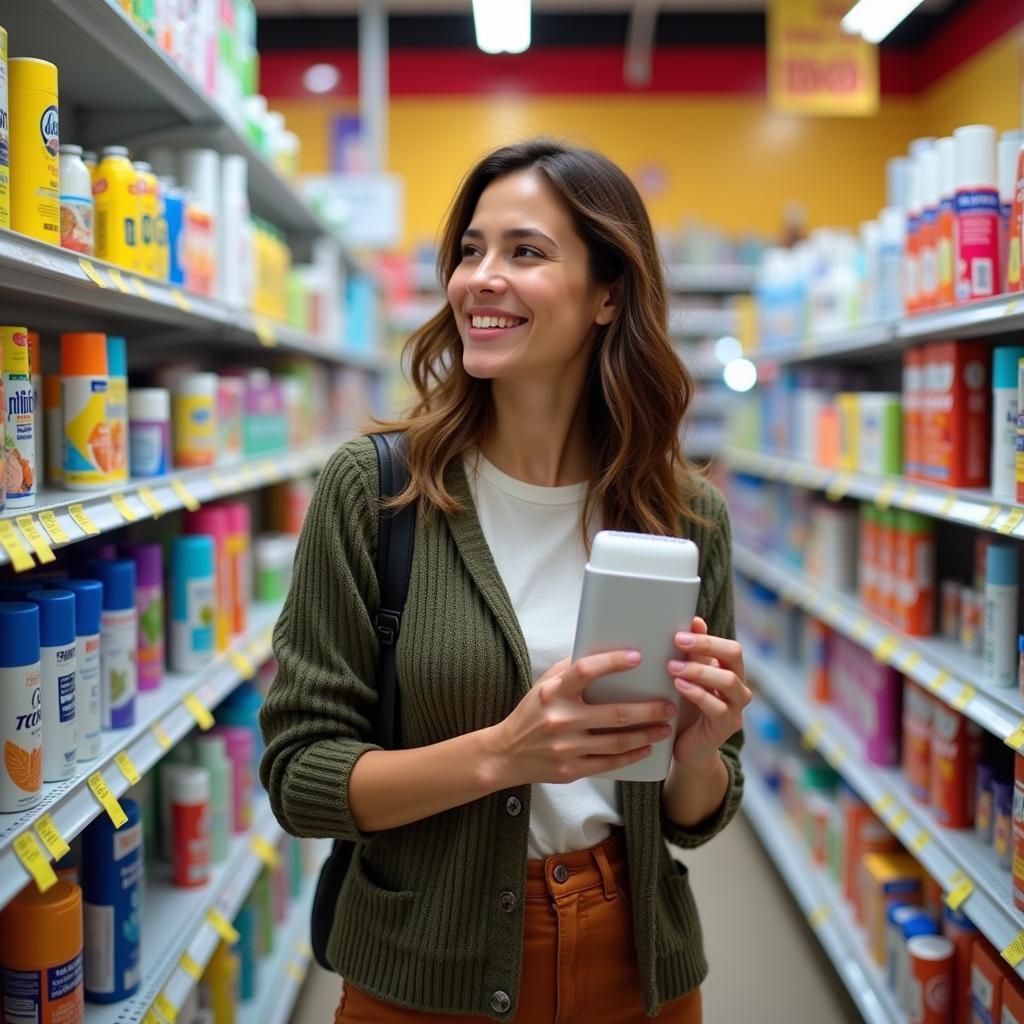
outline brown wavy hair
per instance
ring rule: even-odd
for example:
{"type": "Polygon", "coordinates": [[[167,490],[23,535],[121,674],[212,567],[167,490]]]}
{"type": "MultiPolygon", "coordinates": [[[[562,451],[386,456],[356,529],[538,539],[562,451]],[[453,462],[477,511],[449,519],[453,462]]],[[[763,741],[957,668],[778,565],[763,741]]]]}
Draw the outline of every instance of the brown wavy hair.
{"type": "MultiPolygon", "coordinates": [[[[649,216],[633,183],[621,169],[602,154],[540,138],[503,147],[482,158],[466,175],[451,205],[440,240],[437,271],[444,287],[461,260],[462,238],[484,190],[496,179],[514,172],[531,171],[541,176],[564,204],[588,250],[591,275],[601,286],[621,282],[621,301],[614,319],[597,330],[582,398],[595,469],[581,514],[586,524],[595,501],[600,501],[604,528],[675,536],[681,519],[696,523],[705,522],[690,506],[698,487],[699,473],[681,450],[680,429],[693,393],[693,382],[669,341],[663,271],[649,216]]],[[[494,416],[490,381],[473,378],[463,367],[462,344],[451,305],[446,306],[410,336],[403,353],[417,396],[400,421],[374,420],[370,432],[405,431],[411,480],[406,490],[389,504],[397,509],[418,498],[428,511],[464,512],[444,483],[448,468],[487,438],[494,416]]]]}

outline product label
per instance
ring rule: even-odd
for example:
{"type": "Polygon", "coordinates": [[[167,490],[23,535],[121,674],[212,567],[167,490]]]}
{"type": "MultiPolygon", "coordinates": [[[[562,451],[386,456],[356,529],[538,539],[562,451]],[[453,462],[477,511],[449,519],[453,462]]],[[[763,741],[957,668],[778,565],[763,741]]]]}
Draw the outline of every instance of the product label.
{"type": "Polygon", "coordinates": [[[76,672],[76,732],[79,759],[87,759],[98,755],[100,736],[101,708],[100,684],[101,677],[100,635],[78,636],[76,672]]]}
{"type": "Polygon", "coordinates": [[[168,423],[162,422],[133,421],[130,425],[130,456],[131,476],[136,477],[148,477],[164,475],[169,471],[168,447],[169,437],[168,423]]]}
{"type": "Polygon", "coordinates": [[[189,580],[186,584],[185,621],[173,621],[173,635],[175,668],[179,671],[186,671],[200,667],[208,661],[214,650],[215,604],[215,583],[212,577],[189,580]]]}
{"type": "Polygon", "coordinates": [[[130,270],[139,270],[138,237],[139,201],[136,186],[136,172],[127,159],[119,157],[106,157],[101,163],[93,183],[93,195],[95,203],[95,255],[130,270]]]}
{"type": "Polygon", "coordinates": [[[9,195],[9,132],[8,109],[7,60],[7,38],[5,30],[0,27],[0,228],[10,228],[9,195]]]}
{"type": "Polygon", "coordinates": [[[104,728],[121,728],[134,724],[137,683],[136,650],[137,646],[137,611],[133,609],[103,612],[101,634],[102,639],[101,656],[101,703],[104,728]]]}
{"type": "Polygon", "coordinates": [[[210,296],[214,295],[216,266],[216,228],[214,219],[211,213],[192,204],[188,204],[185,215],[186,224],[185,237],[185,279],[186,287],[195,294],[210,296]]]}
{"type": "Polygon", "coordinates": [[[956,225],[957,259],[956,296],[959,302],[994,295],[999,272],[999,240],[1000,206],[998,192],[994,190],[980,189],[960,192],[956,195],[956,225]]]}
{"type": "Polygon", "coordinates": [[[37,663],[31,666],[15,668],[0,668],[0,734],[4,742],[3,770],[0,774],[0,812],[11,813],[33,807],[41,797],[42,774],[42,740],[41,665],[37,663]]]}
{"type": "Polygon", "coordinates": [[[8,504],[16,507],[34,504],[36,481],[34,431],[34,395],[29,375],[4,374],[3,392],[5,416],[4,443],[6,500],[8,504]]]}
{"type": "Polygon", "coordinates": [[[116,479],[126,479],[128,474],[128,437],[127,404],[128,394],[127,379],[123,377],[111,377],[108,384],[107,413],[110,432],[111,474],[116,479]]]}
{"type": "Polygon", "coordinates": [[[107,407],[108,395],[107,380],[98,378],[63,378],[62,383],[62,398],[64,414],[64,449],[63,476],[65,485],[73,488],[98,486],[106,482],[112,463],[110,432],[107,407]]]}
{"type": "Polygon", "coordinates": [[[75,699],[76,687],[76,644],[63,647],[41,647],[41,660],[43,685],[42,698],[43,732],[43,777],[46,782],[61,781],[73,775],[76,765],[75,699]]]}
{"type": "Polygon", "coordinates": [[[69,250],[88,255],[94,252],[94,203],[91,196],[60,195],[61,222],[61,247],[69,250]]]}
{"type": "Polygon", "coordinates": [[[216,434],[216,421],[214,400],[210,397],[178,395],[174,399],[174,452],[176,464],[183,467],[203,466],[212,464],[215,456],[216,434]]]}
{"type": "Polygon", "coordinates": [[[164,656],[163,636],[164,628],[163,595],[161,586],[136,587],[136,605],[139,619],[137,663],[139,690],[156,689],[160,684],[163,676],[164,656]]]}
{"type": "Polygon", "coordinates": [[[3,970],[3,1020],[12,1024],[80,1024],[84,1019],[83,988],[83,960],[80,952],[73,959],[41,971],[20,971],[8,969],[3,970]]]}

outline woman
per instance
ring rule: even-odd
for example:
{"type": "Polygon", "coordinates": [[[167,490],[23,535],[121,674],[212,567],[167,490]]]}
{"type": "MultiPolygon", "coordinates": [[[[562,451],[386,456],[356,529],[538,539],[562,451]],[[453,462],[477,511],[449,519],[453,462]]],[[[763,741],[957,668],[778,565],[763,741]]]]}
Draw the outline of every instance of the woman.
{"type": "Polygon", "coordinates": [[[261,716],[268,747],[260,771],[280,823],[292,834],[348,838],[359,843],[339,899],[328,955],[345,982],[338,1022],[514,1021],[518,1024],[631,1024],[652,1015],[674,1023],[700,1021],[700,984],[706,973],[699,922],[684,867],[671,860],[665,840],[689,849],[708,841],[734,817],[742,794],[740,714],[750,698],[733,629],[729,529],[723,499],[684,461],[677,436],[693,388],[666,336],[665,293],[654,236],[640,197],[623,172],[600,154],[536,140],[497,150],[468,173],[450,212],[439,257],[449,304],[409,340],[417,402],[405,421],[380,427],[404,429],[412,482],[399,502],[420,499],[411,582],[397,652],[402,750],[383,750],[368,741],[375,713],[377,465],[373,444],[365,437],[343,445],[323,471],[302,533],[291,592],[274,634],[279,670],[261,716]],[[640,655],[622,651],[569,661],[589,541],[599,527],[692,537],[701,550],[702,592],[692,632],[676,636],[678,656],[666,665],[682,695],[701,712],[675,740],[671,772],[665,783],[617,783],[594,775],[640,760],[673,729],[674,706],[660,702],[588,705],[582,696],[593,679],[634,668],[640,655]]]}

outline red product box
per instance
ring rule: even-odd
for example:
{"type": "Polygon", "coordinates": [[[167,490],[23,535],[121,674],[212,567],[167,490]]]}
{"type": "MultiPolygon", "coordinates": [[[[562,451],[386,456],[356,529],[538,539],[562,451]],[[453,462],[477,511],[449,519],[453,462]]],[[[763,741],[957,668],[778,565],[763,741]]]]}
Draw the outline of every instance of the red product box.
{"type": "Polygon", "coordinates": [[[923,459],[921,426],[922,422],[921,410],[923,395],[924,360],[925,350],[921,347],[905,349],[903,357],[903,376],[902,381],[903,403],[903,418],[904,476],[922,479],[923,459]]]}

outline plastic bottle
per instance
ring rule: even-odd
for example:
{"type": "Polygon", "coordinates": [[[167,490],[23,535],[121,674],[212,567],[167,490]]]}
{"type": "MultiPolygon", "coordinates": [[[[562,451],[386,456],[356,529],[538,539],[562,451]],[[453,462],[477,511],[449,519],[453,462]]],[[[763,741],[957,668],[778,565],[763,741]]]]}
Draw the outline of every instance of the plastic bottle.
{"type": "Polygon", "coordinates": [[[138,188],[138,175],[129,158],[127,147],[109,146],[103,149],[101,161],[97,169],[93,184],[93,194],[95,202],[95,256],[129,270],[140,270],[139,235],[139,222],[141,214],[141,199],[138,188]]]}
{"type": "Polygon", "coordinates": [[[93,820],[82,834],[82,877],[86,942],[85,959],[85,995],[89,1002],[107,1004],[126,999],[137,991],[141,978],[141,935],[144,868],[143,851],[143,829],[140,808],[134,799],[122,798],[121,805],[128,820],[117,830],[104,813],[93,820]]]}
{"type": "Polygon", "coordinates": [[[252,590],[251,523],[249,507],[243,500],[224,504],[228,519],[227,554],[231,600],[230,629],[233,635],[241,635],[246,629],[248,608],[252,590]]]}
{"type": "Polygon", "coordinates": [[[186,213],[188,250],[186,262],[186,286],[197,294],[212,297],[217,294],[218,241],[219,233],[218,211],[220,203],[220,155],[215,149],[186,149],[181,155],[181,175],[183,184],[191,194],[186,213]]]}
{"type": "Polygon", "coordinates": [[[195,737],[194,746],[197,765],[208,772],[210,790],[209,817],[210,858],[212,863],[219,863],[225,860],[229,854],[232,829],[232,800],[233,790],[232,765],[227,756],[225,737],[216,735],[203,735],[195,737]]]}
{"type": "Polygon", "coordinates": [[[216,412],[218,377],[214,372],[187,373],[180,377],[174,386],[173,409],[173,457],[176,466],[189,468],[214,465],[216,456],[217,422],[216,412]]]}
{"type": "Polygon", "coordinates": [[[103,611],[101,619],[101,693],[102,725],[104,729],[116,729],[129,727],[135,723],[137,687],[137,668],[136,661],[138,624],[135,603],[136,576],[135,563],[129,559],[95,559],[88,564],[89,573],[103,583],[103,611]]]}
{"type": "Polygon", "coordinates": [[[212,734],[221,736],[225,739],[227,756],[232,765],[233,792],[232,797],[232,827],[235,834],[246,832],[252,824],[251,807],[251,795],[253,786],[255,759],[255,746],[253,736],[248,728],[233,726],[217,726],[212,734]]]}
{"type": "MultiPolygon", "coordinates": [[[[83,919],[82,890],[71,882],[59,881],[43,894],[33,885],[26,886],[0,911],[0,965],[3,978],[3,1002],[6,1007],[17,1006],[22,1009],[21,1020],[38,1024],[80,1024],[84,1021],[83,984],[83,919]]],[[[6,1013],[5,1021],[16,1022],[19,1018],[6,1013]]]]}
{"type": "Polygon", "coordinates": [[[956,295],[958,303],[995,295],[1000,280],[999,253],[999,198],[996,167],[996,131],[990,125],[970,125],[958,128],[953,132],[956,182],[956,228],[957,250],[956,295]]]}
{"type": "Polygon", "coordinates": [[[75,596],[76,676],[75,716],[77,761],[91,760],[99,755],[101,742],[101,624],[103,600],[102,582],[92,579],[65,579],[54,585],[61,589],[71,591],[75,596]]]}
{"type": "Polygon", "coordinates": [[[34,421],[33,426],[37,500],[41,483],[44,477],[46,456],[45,410],[44,409],[41,341],[39,332],[29,330],[27,334],[29,351],[29,365],[32,384],[34,421]]]}
{"type": "Polygon", "coordinates": [[[912,314],[921,309],[921,279],[920,238],[923,207],[923,157],[912,155],[910,160],[908,186],[908,208],[906,212],[906,229],[904,259],[904,285],[903,308],[905,313],[912,314]]]}
{"type": "Polygon", "coordinates": [[[1005,346],[994,349],[993,358],[992,429],[991,480],[993,497],[1014,501],[1017,490],[1016,469],[1019,404],[1018,399],[1018,373],[1019,361],[1024,358],[1024,347],[1005,346]]]}
{"type": "Polygon", "coordinates": [[[240,963],[239,998],[244,1002],[251,1000],[255,997],[258,964],[254,918],[254,913],[251,901],[247,901],[239,911],[233,923],[239,934],[239,940],[236,946],[240,963]]]}
{"type": "Polygon", "coordinates": [[[98,159],[95,151],[83,150],[81,158],[89,173],[91,182],[95,181],[98,159]]]}
{"type": "Polygon", "coordinates": [[[163,210],[163,218],[166,224],[167,250],[167,271],[166,278],[169,284],[181,286],[185,285],[185,254],[187,247],[186,220],[186,194],[178,185],[174,178],[165,176],[158,179],[162,188],[163,210]]]}
{"type": "Polygon", "coordinates": [[[214,638],[215,651],[226,651],[231,633],[233,606],[231,562],[229,548],[229,514],[225,507],[217,505],[207,505],[194,512],[187,513],[183,522],[183,533],[187,535],[206,535],[214,539],[215,577],[214,638]]]}
{"type": "Polygon", "coordinates": [[[952,305],[955,301],[955,145],[952,136],[937,139],[935,146],[938,163],[939,208],[936,229],[936,267],[938,284],[936,298],[936,305],[952,305]]]}
{"type": "Polygon", "coordinates": [[[111,443],[108,416],[108,370],[106,336],[100,333],[71,333],[61,335],[62,414],[64,447],[62,482],[65,489],[76,490],[96,489],[105,486],[111,466],[111,443]]]}
{"type": "Polygon", "coordinates": [[[8,59],[9,86],[10,225],[13,230],[55,245],[60,245],[58,73],[55,64],[35,58],[21,57],[8,59]]]}
{"type": "Polygon", "coordinates": [[[997,686],[1013,686],[1017,681],[1018,594],[1019,580],[1018,549],[1015,545],[991,543],[988,547],[986,555],[985,607],[983,656],[986,680],[997,686]]]}
{"type": "Polygon", "coordinates": [[[94,229],[95,204],[92,194],[92,182],[90,173],[82,159],[83,148],[73,145],[60,145],[60,244],[63,248],[87,255],[93,255],[95,246],[94,229]]]}
{"type": "Polygon", "coordinates": [[[202,977],[207,990],[213,1024],[236,1024],[239,987],[240,959],[237,953],[222,939],[218,944],[202,977]]]}
{"type": "Polygon", "coordinates": [[[110,482],[116,483],[128,480],[128,388],[126,338],[109,334],[107,338],[108,380],[108,420],[111,443],[111,461],[110,482]]]}
{"type": "Polygon", "coordinates": [[[63,420],[61,404],[61,396],[62,382],[59,374],[49,374],[44,377],[43,388],[43,403],[45,426],[44,432],[45,444],[46,475],[50,482],[58,484],[63,480],[63,420]]]}
{"type": "Polygon", "coordinates": [[[129,424],[130,473],[132,477],[146,478],[164,475],[170,471],[170,394],[165,388],[133,388],[128,392],[129,424]]]}
{"type": "Polygon", "coordinates": [[[259,721],[259,717],[263,702],[263,694],[252,681],[244,682],[233,691],[217,710],[217,723],[226,727],[241,727],[247,729],[253,737],[254,747],[253,761],[257,764],[263,753],[263,742],[259,721]]]}
{"type": "Polygon", "coordinates": [[[40,658],[42,670],[41,700],[43,757],[42,768],[44,782],[61,782],[73,776],[76,766],[76,626],[74,593],[66,590],[31,590],[25,597],[39,607],[40,658]]]}
{"type": "Polygon", "coordinates": [[[214,654],[215,609],[216,598],[214,538],[207,536],[174,537],[171,550],[170,664],[173,671],[181,673],[197,671],[210,661],[214,654]]]}
{"type": "Polygon", "coordinates": [[[8,39],[6,30],[0,25],[0,228],[10,229],[10,178],[9,155],[8,81],[8,39]]]}
{"type": "Polygon", "coordinates": [[[251,242],[249,225],[250,215],[248,196],[248,160],[242,155],[224,155],[221,160],[220,242],[218,272],[220,298],[234,306],[249,307],[251,300],[251,242]]]}
{"type": "Polygon", "coordinates": [[[4,479],[7,506],[11,508],[23,508],[35,505],[37,468],[34,430],[35,418],[35,405],[30,366],[28,332],[24,327],[0,327],[0,341],[3,349],[2,382],[5,466],[4,479]]]}
{"type": "Polygon", "coordinates": [[[244,434],[246,389],[244,380],[238,377],[220,375],[218,380],[217,397],[217,418],[218,426],[217,463],[224,464],[239,461],[244,455],[244,434]]]}
{"type": "Polygon", "coordinates": [[[1022,249],[1024,249],[1024,144],[1018,150],[1016,163],[1009,228],[1007,264],[1007,291],[1018,292],[1024,287],[1024,273],[1022,273],[1022,249]]]}
{"type": "Polygon", "coordinates": [[[163,546],[158,543],[129,544],[124,553],[136,563],[136,608],[138,619],[137,675],[139,692],[158,689],[163,679],[164,667],[163,546]]]}
{"type": "Polygon", "coordinates": [[[170,808],[172,831],[171,858],[173,883],[178,886],[189,888],[205,885],[210,877],[210,846],[209,823],[210,780],[208,771],[204,768],[181,765],[170,776],[170,808]]]}
{"type": "Polygon", "coordinates": [[[1012,860],[1013,900],[1015,908],[1024,911],[1024,756],[1017,753],[1014,757],[1014,795],[1012,809],[1012,831],[1013,849],[1012,860]]]}
{"type": "Polygon", "coordinates": [[[879,312],[881,319],[886,320],[900,316],[903,312],[903,283],[905,270],[903,266],[906,226],[904,214],[898,208],[886,207],[881,212],[879,217],[881,233],[879,257],[879,312]]]}
{"type": "Polygon", "coordinates": [[[3,769],[0,773],[0,813],[17,813],[35,806],[42,796],[42,750],[41,673],[38,606],[30,602],[20,601],[0,601],[0,730],[4,743],[3,769]]]}
{"type": "Polygon", "coordinates": [[[1000,234],[999,247],[1001,274],[999,285],[999,291],[1009,291],[1009,255],[1013,205],[1017,182],[1017,169],[1018,157],[1024,138],[1024,132],[1016,130],[1002,132],[997,147],[997,171],[1000,199],[1000,234]]]}
{"type": "Polygon", "coordinates": [[[140,272],[151,277],[156,277],[158,260],[157,245],[157,222],[159,218],[159,200],[157,179],[149,163],[142,161],[135,161],[133,167],[137,174],[136,185],[140,203],[139,266],[140,272]]]}
{"type": "Polygon", "coordinates": [[[939,169],[939,154],[933,143],[923,150],[920,158],[921,170],[921,217],[919,233],[920,305],[922,309],[933,309],[938,301],[938,223],[940,200],[939,169]]]}

